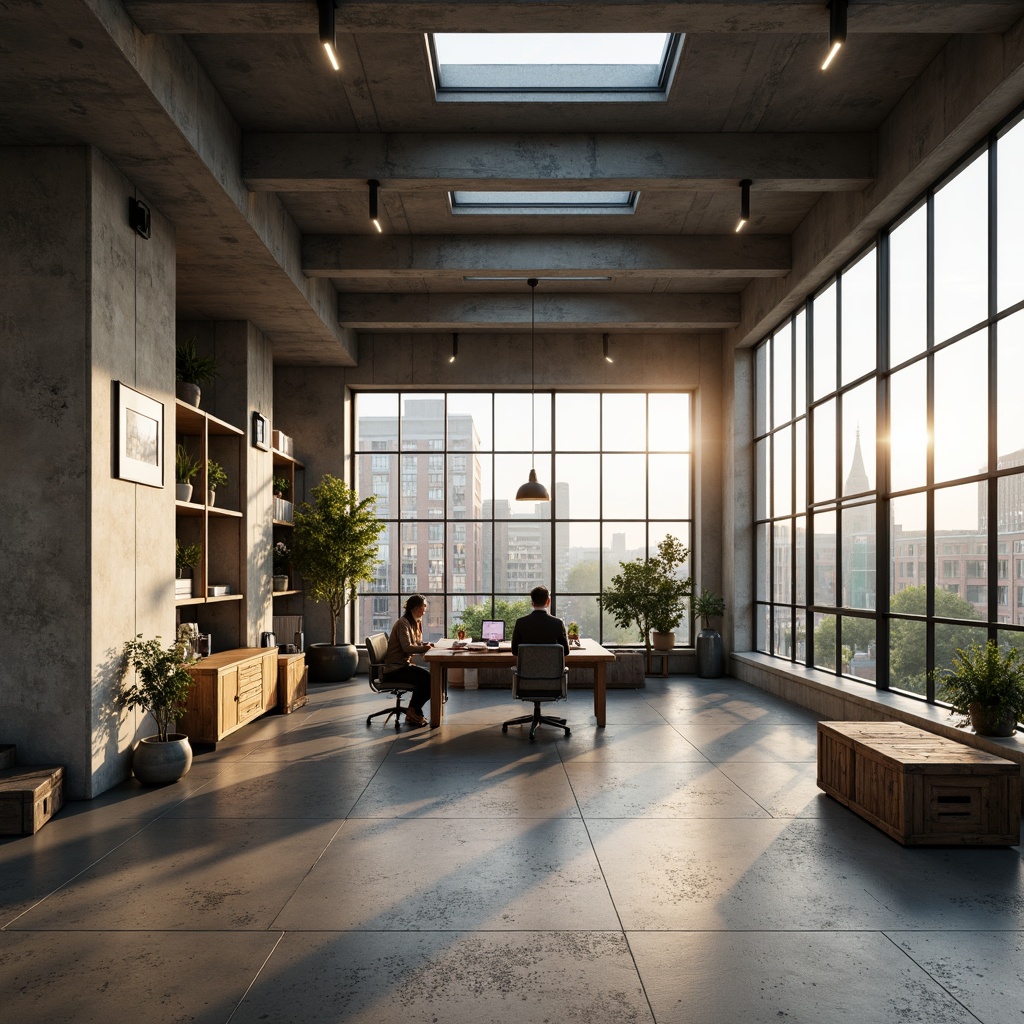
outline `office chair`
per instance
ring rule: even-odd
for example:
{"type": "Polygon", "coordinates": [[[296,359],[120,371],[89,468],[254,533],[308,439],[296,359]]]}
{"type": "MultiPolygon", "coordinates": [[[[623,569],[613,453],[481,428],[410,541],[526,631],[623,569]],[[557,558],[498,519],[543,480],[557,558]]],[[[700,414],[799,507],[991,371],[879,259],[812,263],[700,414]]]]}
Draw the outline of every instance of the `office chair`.
{"type": "Polygon", "coordinates": [[[566,699],[568,669],[565,665],[564,650],[560,644],[522,644],[518,646],[517,665],[512,668],[513,683],[512,690],[514,698],[535,703],[533,713],[503,723],[502,732],[507,733],[509,725],[531,723],[530,740],[535,742],[535,733],[539,724],[549,724],[564,729],[564,736],[569,737],[571,730],[566,724],[566,719],[541,714],[541,703],[566,699]]]}
{"type": "Polygon", "coordinates": [[[385,715],[385,725],[393,714],[396,719],[395,726],[396,730],[400,728],[402,715],[406,713],[407,708],[401,705],[401,698],[403,693],[411,692],[413,688],[411,684],[395,681],[385,681],[383,660],[387,651],[388,635],[382,632],[366,636],[365,643],[369,659],[369,682],[371,689],[378,693],[390,693],[396,697],[396,706],[373,713],[367,717],[367,726],[369,727],[373,718],[385,715]]]}

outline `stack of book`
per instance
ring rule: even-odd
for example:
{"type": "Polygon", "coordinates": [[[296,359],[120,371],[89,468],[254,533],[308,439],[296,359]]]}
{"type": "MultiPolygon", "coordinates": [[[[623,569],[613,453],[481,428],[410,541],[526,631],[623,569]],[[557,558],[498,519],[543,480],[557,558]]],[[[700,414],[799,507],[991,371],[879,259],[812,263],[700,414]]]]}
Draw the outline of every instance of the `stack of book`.
{"type": "Polygon", "coordinates": [[[193,582],[191,578],[181,579],[183,578],[175,578],[175,599],[192,598],[192,584],[193,582]]]}

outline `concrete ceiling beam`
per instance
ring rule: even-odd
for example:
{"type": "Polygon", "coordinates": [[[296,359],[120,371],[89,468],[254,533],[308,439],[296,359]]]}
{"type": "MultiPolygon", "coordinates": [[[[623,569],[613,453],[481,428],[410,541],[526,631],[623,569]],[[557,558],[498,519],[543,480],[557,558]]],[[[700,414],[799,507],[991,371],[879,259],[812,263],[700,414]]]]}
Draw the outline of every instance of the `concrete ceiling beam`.
{"type": "Polygon", "coordinates": [[[638,273],[648,276],[729,277],[784,276],[791,268],[789,235],[731,235],[717,236],[612,235],[570,236],[475,235],[471,236],[364,236],[308,235],[303,237],[302,254],[303,271],[310,277],[383,278],[391,280],[409,276],[424,278],[441,275],[518,274],[537,276],[550,273],[579,274],[607,273],[619,278],[638,273]]]}
{"type": "MultiPolygon", "coordinates": [[[[718,330],[735,326],[739,318],[739,296],[734,294],[627,295],[593,295],[541,293],[536,296],[536,323],[545,330],[626,329],[652,331],[689,330],[718,330]]],[[[426,330],[528,331],[531,323],[531,301],[525,283],[522,294],[339,294],[338,321],[346,327],[361,330],[415,331],[426,330]]]]}
{"type": "Polygon", "coordinates": [[[382,188],[406,191],[448,189],[531,189],[543,183],[581,189],[598,183],[605,189],[688,186],[700,190],[736,190],[741,179],[752,179],[754,191],[861,191],[874,179],[875,145],[874,133],[733,133],[574,134],[542,134],[259,133],[243,136],[242,175],[252,191],[315,192],[365,190],[367,179],[379,179],[382,188]]]}
{"type": "MultiPolygon", "coordinates": [[[[823,0],[618,0],[612,3],[560,2],[549,0],[346,0],[340,4],[336,18],[340,30],[364,32],[521,31],[526,24],[533,31],[563,31],[566,23],[586,24],[588,31],[635,31],[640,7],[647,31],[681,31],[693,33],[802,34],[827,31],[828,16],[823,0]]],[[[124,7],[138,26],[146,33],[200,34],[307,33],[316,31],[316,11],[312,0],[125,0],[124,7]]],[[[1002,32],[1018,17],[1011,0],[973,0],[966,2],[923,0],[851,0],[848,31],[854,33],[964,34],[1002,32]]]]}

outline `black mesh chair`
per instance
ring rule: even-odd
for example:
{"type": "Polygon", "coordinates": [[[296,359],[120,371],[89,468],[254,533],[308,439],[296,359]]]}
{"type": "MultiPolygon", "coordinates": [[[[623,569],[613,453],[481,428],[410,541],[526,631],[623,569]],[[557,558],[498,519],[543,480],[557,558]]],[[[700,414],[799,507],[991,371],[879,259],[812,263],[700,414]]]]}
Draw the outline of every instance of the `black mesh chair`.
{"type": "Polygon", "coordinates": [[[512,692],[514,698],[535,703],[533,713],[504,722],[501,730],[507,734],[508,726],[530,723],[530,740],[535,742],[535,735],[538,725],[547,724],[564,729],[564,736],[569,737],[571,730],[566,724],[566,719],[541,715],[541,703],[566,699],[568,670],[565,664],[564,650],[560,644],[522,644],[518,647],[517,664],[512,670],[513,681],[512,692]]]}
{"type": "Polygon", "coordinates": [[[411,684],[395,681],[385,681],[384,676],[384,666],[383,661],[388,647],[388,637],[384,632],[366,636],[365,643],[369,659],[369,681],[371,689],[378,693],[390,693],[396,697],[395,706],[370,714],[367,719],[367,726],[370,726],[372,719],[385,714],[385,725],[392,715],[396,716],[395,728],[400,729],[401,717],[408,709],[401,704],[401,698],[404,693],[411,692],[413,688],[411,684]]]}

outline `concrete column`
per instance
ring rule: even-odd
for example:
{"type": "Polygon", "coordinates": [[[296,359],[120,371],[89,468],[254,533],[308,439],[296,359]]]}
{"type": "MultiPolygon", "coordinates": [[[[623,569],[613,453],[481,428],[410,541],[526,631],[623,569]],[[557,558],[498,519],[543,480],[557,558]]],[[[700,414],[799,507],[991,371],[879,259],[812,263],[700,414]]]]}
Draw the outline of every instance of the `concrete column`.
{"type": "Polygon", "coordinates": [[[122,716],[113,704],[120,680],[120,653],[123,642],[138,633],[173,638],[173,382],[174,238],[172,226],[153,210],[151,239],[135,235],[127,224],[127,200],[136,190],[96,149],[29,147],[0,150],[0,364],[3,507],[0,556],[9,569],[0,618],[0,741],[17,743],[20,764],[64,764],[69,798],[92,797],[127,776],[133,739],[152,731],[137,713],[122,716]],[[152,487],[116,479],[116,380],[129,385],[164,405],[164,487],[152,487]]]}

